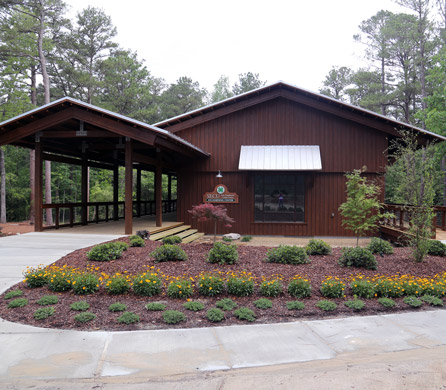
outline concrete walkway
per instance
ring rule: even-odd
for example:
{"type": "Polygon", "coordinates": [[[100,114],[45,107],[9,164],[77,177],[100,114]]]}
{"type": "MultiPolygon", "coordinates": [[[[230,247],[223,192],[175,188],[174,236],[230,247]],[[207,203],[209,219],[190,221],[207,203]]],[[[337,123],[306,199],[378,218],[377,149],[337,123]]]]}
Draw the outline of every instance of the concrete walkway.
{"type": "MultiPolygon", "coordinates": [[[[260,325],[126,332],[84,332],[36,328],[0,320],[0,388],[19,388],[30,381],[34,386],[36,380],[51,380],[60,381],[83,380],[100,382],[118,379],[123,382],[157,380],[185,375],[195,375],[214,371],[310,362],[317,364],[322,361],[333,362],[345,355],[354,354],[359,359],[387,356],[392,353],[413,353],[425,357],[446,345],[446,311],[439,310],[416,313],[335,319],[320,321],[303,321],[282,324],[260,325]]],[[[26,265],[47,264],[75,249],[109,240],[117,236],[86,236],[43,233],[34,233],[0,239],[0,273],[3,290],[21,279],[21,272],[26,265]]],[[[215,388],[205,385],[205,377],[199,388],[215,388]]],[[[252,385],[246,384],[228,388],[246,388],[252,385]]],[[[82,388],[77,384],[73,384],[72,388],[82,388]]],[[[168,388],[163,385],[155,388],[168,388]]],[[[179,388],[185,384],[177,383],[179,388]]]]}

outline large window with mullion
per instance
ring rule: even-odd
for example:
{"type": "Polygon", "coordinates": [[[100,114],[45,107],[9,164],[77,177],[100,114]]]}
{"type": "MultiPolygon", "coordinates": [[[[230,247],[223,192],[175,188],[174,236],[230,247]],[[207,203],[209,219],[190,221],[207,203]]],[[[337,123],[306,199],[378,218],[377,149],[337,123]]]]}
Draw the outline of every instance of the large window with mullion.
{"type": "Polygon", "coordinates": [[[255,222],[305,222],[305,193],[304,176],[292,173],[260,173],[255,175],[254,183],[255,209],[255,222]]]}

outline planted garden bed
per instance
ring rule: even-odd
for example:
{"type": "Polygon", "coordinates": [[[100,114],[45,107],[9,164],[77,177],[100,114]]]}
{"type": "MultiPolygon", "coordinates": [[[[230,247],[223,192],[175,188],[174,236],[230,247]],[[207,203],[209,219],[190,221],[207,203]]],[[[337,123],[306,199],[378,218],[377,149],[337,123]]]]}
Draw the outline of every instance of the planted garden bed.
{"type": "Polygon", "coordinates": [[[89,261],[87,254],[92,248],[75,251],[40,271],[30,270],[29,275],[44,275],[46,281],[42,287],[29,288],[27,282],[14,286],[0,297],[0,316],[6,320],[44,327],[86,330],[114,330],[157,329],[177,327],[185,328],[253,323],[273,323],[338,316],[367,315],[412,310],[429,310],[442,307],[442,301],[405,299],[409,295],[422,296],[427,294],[442,299],[446,290],[445,257],[428,256],[424,263],[414,263],[409,248],[395,248],[393,254],[376,255],[378,265],[376,270],[342,267],[338,263],[342,250],[336,247],[329,255],[309,255],[309,260],[302,258],[302,264],[285,264],[277,261],[278,256],[270,256],[275,262],[264,262],[271,247],[243,246],[237,247],[238,259],[234,264],[211,263],[206,260],[213,244],[180,244],[186,255],[186,260],[156,262],[151,253],[162,244],[146,240],[144,247],[130,247],[119,257],[110,261],[89,261]],[[111,282],[115,278],[128,286],[128,292],[121,294],[112,294],[111,282]],[[379,304],[379,298],[389,296],[395,306],[379,304]],[[137,276],[140,290],[132,284],[137,276]],[[223,310],[224,303],[230,303],[231,309],[223,310]],[[296,286],[288,292],[290,281],[296,286]],[[18,299],[16,308],[12,302],[18,299]]]}

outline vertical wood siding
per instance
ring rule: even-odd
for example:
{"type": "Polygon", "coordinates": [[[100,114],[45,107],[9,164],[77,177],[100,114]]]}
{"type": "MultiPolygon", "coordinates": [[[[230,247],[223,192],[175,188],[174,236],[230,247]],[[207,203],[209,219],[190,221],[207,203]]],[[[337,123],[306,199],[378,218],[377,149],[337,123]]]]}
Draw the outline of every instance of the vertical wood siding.
{"type": "Polygon", "coordinates": [[[347,120],[282,98],[279,98],[203,123],[195,127],[179,131],[178,135],[211,154],[210,159],[193,162],[178,171],[178,219],[209,233],[213,232],[213,225],[193,221],[187,211],[193,205],[201,203],[204,192],[211,191],[220,182],[226,185],[229,191],[239,193],[240,203],[236,205],[227,205],[229,215],[237,221],[232,228],[219,227],[218,232],[223,233],[235,231],[241,234],[266,235],[319,236],[339,236],[352,234],[342,228],[340,215],[338,211],[339,206],[345,199],[345,172],[367,166],[370,178],[374,178],[384,171],[387,159],[385,152],[387,145],[386,133],[347,120]],[[302,173],[306,176],[306,200],[305,223],[254,223],[254,203],[253,172],[238,172],[239,153],[241,145],[320,145],[323,171],[302,173]],[[214,176],[219,169],[223,172],[223,179],[218,179],[214,176]]]}

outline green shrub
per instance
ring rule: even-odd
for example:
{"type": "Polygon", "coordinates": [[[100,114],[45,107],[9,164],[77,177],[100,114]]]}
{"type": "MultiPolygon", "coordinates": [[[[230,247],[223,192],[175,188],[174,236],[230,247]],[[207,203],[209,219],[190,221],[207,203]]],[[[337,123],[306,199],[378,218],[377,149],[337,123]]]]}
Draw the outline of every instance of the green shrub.
{"type": "Polygon", "coordinates": [[[252,295],[254,291],[254,281],[252,277],[248,275],[242,275],[240,276],[232,276],[228,278],[227,285],[227,290],[228,294],[240,297],[244,297],[252,295]]]}
{"type": "Polygon", "coordinates": [[[423,295],[423,293],[424,287],[415,281],[410,280],[410,281],[405,280],[401,283],[400,281],[400,286],[404,291],[403,290],[403,295],[410,296],[419,296],[423,295]]]}
{"type": "Polygon", "coordinates": [[[140,321],[140,317],[137,315],[135,313],[126,311],[121,316],[117,318],[117,321],[121,323],[130,324],[136,323],[140,321]]]}
{"type": "Polygon", "coordinates": [[[347,267],[351,267],[364,268],[373,270],[377,269],[377,263],[376,259],[371,252],[367,249],[359,247],[354,247],[352,248],[343,248],[341,256],[338,262],[340,266],[347,267]]]}
{"type": "Polygon", "coordinates": [[[74,281],[73,276],[70,270],[62,269],[54,270],[48,274],[47,285],[50,290],[54,292],[62,292],[70,290],[74,281]]]}
{"type": "Polygon", "coordinates": [[[93,294],[99,290],[99,281],[98,277],[94,274],[90,273],[85,273],[81,274],[73,276],[72,288],[74,293],[80,295],[93,294]]]}
{"type": "Polygon", "coordinates": [[[376,237],[372,237],[370,244],[366,248],[373,254],[393,254],[394,251],[392,245],[387,241],[376,237]]]}
{"type": "Polygon", "coordinates": [[[355,279],[350,285],[353,295],[364,298],[369,299],[374,298],[375,294],[375,283],[369,280],[365,279],[355,279]]]}
{"type": "Polygon", "coordinates": [[[280,295],[282,293],[283,289],[282,284],[279,280],[275,279],[271,280],[265,280],[261,283],[259,287],[259,291],[262,296],[271,297],[276,297],[280,295]]]}
{"type": "Polygon", "coordinates": [[[223,241],[228,242],[232,242],[233,240],[229,237],[227,237],[223,236],[222,239],[223,241]]]}
{"type": "Polygon", "coordinates": [[[296,277],[292,279],[291,279],[288,285],[288,293],[293,297],[297,298],[301,298],[310,297],[311,295],[311,285],[309,281],[309,280],[300,277],[296,277]]]}
{"type": "Polygon", "coordinates": [[[183,307],[188,310],[196,312],[196,311],[200,311],[204,309],[204,305],[200,302],[196,301],[191,301],[183,304],[183,307]]]}
{"type": "Polygon", "coordinates": [[[385,297],[378,299],[378,303],[379,303],[383,306],[387,308],[391,308],[395,306],[396,305],[395,301],[389,298],[385,297]]]}
{"type": "Polygon", "coordinates": [[[179,279],[170,282],[167,288],[167,294],[169,298],[185,299],[189,298],[193,293],[193,286],[191,280],[187,279],[179,279]]]}
{"type": "Polygon", "coordinates": [[[249,242],[254,238],[250,235],[245,235],[247,236],[243,236],[241,239],[241,242],[249,242]]]}
{"type": "Polygon", "coordinates": [[[79,301],[75,302],[70,305],[70,309],[76,311],[85,311],[89,309],[90,307],[90,305],[85,301],[79,301]]]}
{"type": "Polygon", "coordinates": [[[221,310],[217,308],[212,308],[208,310],[206,314],[207,319],[212,322],[220,322],[224,320],[225,318],[224,312],[221,310]]]}
{"type": "Polygon", "coordinates": [[[225,298],[216,302],[216,307],[221,309],[225,311],[230,311],[234,309],[238,306],[236,302],[229,298],[225,298]]]}
{"type": "Polygon", "coordinates": [[[23,295],[23,291],[19,289],[15,290],[12,290],[5,294],[4,299],[7,300],[14,298],[15,298],[19,297],[23,295]]]}
{"type": "Polygon", "coordinates": [[[222,265],[229,264],[233,264],[237,263],[238,259],[237,245],[228,245],[221,243],[217,242],[209,252],[207,259],[208,263],[217,263],[222,265]]]}
{"type": "Polygon", "coordinates": [[[344,296],[345,287],[345,283],[340,280],[338,280],[335,278],[327,278],[327,279],[321,282],[320,291],[323,296],[329,298],[340,298],[344,296]]]}
{"type": "Polygon", "coordinates": [[[44,306],[53,305],[58,303],[58,297],[54,295],[43,295],[37,302],[38,305],[44,306]]]}
{"type": "Polygon", "coordinates": [[[322,240],[318,239],[311,239],[305,248],[305,249],[308,255],[327,255],[331,254],[331,246],[327,243],[322,240]]]}
{"type": "Polygon", "coordinates": [[[425,302],[433,306],[442,306],[444,305],[443,300],[437,297],[430,295],[425,295],[420,298],[420,299],[425,302]]]}
{"type": "Polygon", "coordinates": [[[167,305],[160,302],[150,302],[145,305],[145,308],[150,311],[162,311],[166,309],[167,305]]]}
{"type": "Polygon", "coordinates": [[[169,236],[162,239],[163,244],[166,245],[166,244],[173,245],[178,244],[182,242],[182,238],[178,236],[174,235],[173,236],[169,236]]]}
{"type": "Polygon", "coordinates": [[[130,248],[131,247],[145,247],[145,242],[143,238],[137,235],[133,235],[129,237],[130,248]]]}
{"type": "Polygon", "coordinates": [[[87,254],[87,258],[92,261],[98,261],[102,262],[105,261],[109,261],[117,259],[121,257],[123,251],[127,250],[128,246],[126,243],[119,241],[116,242],[101,244],[94,246],[87,254]]]}
{"type": "Polygon", "coordinates": [[[255,321],[256,317],[255,313],[250,309],[246,307],[242,307],[238,309],[237,308],[234,312],[234,315],[237,319],[246,321],[251,322],[255,321]]]}
{"type": "Polygon", "coordinates": [[[299,301],[289,301],[285,303],[287,304],[286,305],[288,310],[302,310],[305,308],[305,304],[303,302],[299,301]]]}
{"type": "Polygon", "coordinates": [[[401,283],[397,281],[390,279],[386,279],[382,278],[377,281],[375,285],[375,291],[378,297],[384,297],[397,298],[403,296],[404,294],[403,288],[401,283]]]}
{"type": "Polygon", "coordinates": [[[429,255],[438,256],[445,256],[446,254],[446,245],[441,242],[437,240],[430,240],[429,243],[428,253],[429,255]]]}
{"type": "Polygon", "coordinates": [[[36,320],[42,320],[46,319],[51,316],[54,315],[55,311],[54,307],[50,306],[48,307],[44,307],[36,310],[33,315],[36,320]]]}
{"type": "Polygon", "coordinates": [[[254,304],[257,308],[262,309],[267,309],[272,308],[273,305],[271,300],[264,298],[262,298],[255,301],[254,300],[254,304]]]}
{"type": "Polygon", "coordinates": [[[135,294],[139,295],[148,296],[152,296],[160,294],[162,287],[162,282],[159,276],[155,273],[149,273],[147,272],[136,276],[133,280],[133,285],[132,287],[135,294]]]}
{"type": "Polygon", "coordinates": [[[423,302],[421,300],[414,296],[408,296],[403,299],[403,302],[408,305],[416,308],[422,306],[423,302]]]}
{"type": "Polygon", "coordinates": [[[351,300],[344,302],[344,305],[349,308],[355,310],[353,311],[358,311],[362,310],[365,306],[365,304],[362,300],[354,299],[355,300],[351,300]]]}
{"type": "Polygon", "coordinates": [[[337,308],[337,304],[334,302],[326,300],[320,300],[315,306],[324,311],[332,311],[336,309],[337,308]]]}
{"type": "Polygon", "coordinates": [[[34,288],[41,287],[47,284],[48,277],[48,273],[46,269],[40,266],[36,268],[28,268],[24,273],[25,280],[26,284],[29,288],[34,288]]]}
{"type": "Polygon", "coordinates": [[[177,324],[181,322],[186,321],[186,317],[182,312],[175,310],[168,310],[164,312],[163,313],[163,319],[165,323],[170,324],[177,324]]]}
{"type": "Polygon", "coordinates": [[[8,308],[14,308],[23,307],[27,305],[28,303],[28,299],[24,298],[18,298],[14,299],[8,303],[8,308]]]}
{"type": "Polygon", "coordinates": [[[88,312],[82,312],[84,313],[77,314],[74,318],[75,322],[86,323],[96,318],[96,315],[94,313],[88,312]]]}
{"type": "Polygon", "coordinates": [[[150,256],[154,257],[156,263],[160,262],[175,261],[182,261],[187,260],[187,256],[183,249],[176,245],[166,244],[159,247],[152,252],[151,252],[150,256]]]}
{"type": "Polygon", "coordinates": [[[114,295],[118,295],[127,293],[130,289],[130,283],[128,279],[124,276],[119,274],[115,274],[110,278],[106,282],[104,287],[107,292],[108,293],[114,295]]]}
{"type": "Polygon", "coordinates": [[[108,309],[109,309],[110,312],[123,312],[127,310],[127,306],[126,305],[119,302],[115,302],[117,303],[110,304],[108,309]]]}
{"type": "Polygon", "coordinates": [[[214,274],[205,274],[199,277],[198,284],[198,290],[201,295],[205,296],[209,296],[213,297],[223,293],[225,286],[223,278],[218,275],[214,274]]]}
{"type": "Polygon", "coordinates": [[[304,248],[299,247],[295,246],[282,245],[272,249],[267,252],[266,262],[288,264],[293,264],[293,265],[310,263],[310,260],[304,248]]]}

